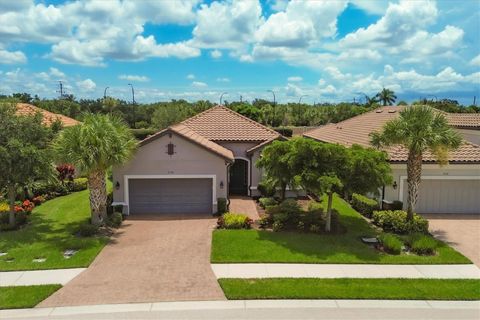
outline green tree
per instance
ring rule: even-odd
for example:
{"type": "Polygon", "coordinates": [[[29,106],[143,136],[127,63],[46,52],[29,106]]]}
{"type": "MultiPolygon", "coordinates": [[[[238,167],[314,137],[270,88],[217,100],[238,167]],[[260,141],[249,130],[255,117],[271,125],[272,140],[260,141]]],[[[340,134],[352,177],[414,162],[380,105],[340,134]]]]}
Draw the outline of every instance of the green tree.
{"type": "Polygon", "coordinates": [[[57,158],[61,162],[73,164],[79,171],[87,174],[90,193],[91,220],[93,224],[101,224],[106,217],[107,194],[106,187],[106,171],[113,166],[120,165],[129,160],[133,154],[137,143],[130,130],[123,120],[115,116],[87,114],[83,117],[83,123],[74,127],[70,127],[61,132],[54,144],[57,158]]]}
{"type": "Polygon", "coordinates": [[[377,100],[383,104],[384,106],[393,104],[397,98],[397,97],[392,90],[384,88],[376,95],[377,100]]]}
{"type": "Polygon", "coordinates": [[[369,108],[377,106],[379,101],[378,100],[377,96],[370,97],[366,95],[365,96],[365,106],[369,108]]]}
{"type": "Polygon", "coordinates": [[[406,108],[401,112],[399,117],[386,123],[382,131],[371,134],[371,143],[378,148],[399,145],[405,148],[408,152],[407,166],[408,200],[407,218],[412,221],[418,197],[418,194],[421,178],[423,156],[428,150],[436,157],[437,162],[444,164],[448,162],[448,151],[459,147],[462,141],[461,136],[449,126],[446,118],[442,113],[435,111],[432,107],[418,105],[406,108]]]}
{"type": "Polygon", "coordinates": [[[30,116],[19,116],[15,115],[16,107],[12,104],[1,103],[0,109],[0,189],[6,189],[10,206],[9,223],[11,227],[15,227],[15,217],[14,206],[17,188],[23,188],[32,182],[38,179],[44,179],[52,177],[53,168],[49,150],[49,143],[53,135],[51,130],[42,124],[42,115],[38,114],[30,116]]]}
{"type": "Polygon", "coordinates": [[[262,157],[257,161],[256,166],[264,170],[264,182],[269,186],[280,189],[280,198],[285,200],[286,186],[295,186],[295,173],[291,169],[290,157],[292,156],[292,147],[293,145],[291,141],[273,141],[272,143],[264,148],[262,152],[262,157]]]}

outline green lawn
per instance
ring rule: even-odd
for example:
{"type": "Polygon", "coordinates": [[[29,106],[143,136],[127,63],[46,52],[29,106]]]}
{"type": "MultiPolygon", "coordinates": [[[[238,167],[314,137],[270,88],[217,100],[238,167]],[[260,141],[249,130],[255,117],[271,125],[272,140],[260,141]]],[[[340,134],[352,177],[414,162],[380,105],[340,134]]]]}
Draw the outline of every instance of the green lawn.
{"type": "Polygon", "coordinates": [[[88,221],[90,215],[88,193],[88,189],[51,200],[35,208],[31,216],[31,220],[29,225],[17,231],[1,232],[0,237],[0,252],[9,252],[6,256],[0,257],[0,270],[2,271],[85,267],[89,265],[109,240],[105,237],[80,238],[74,235],[79,225],[88,221]],[[69,259],[62,257],[65,249],[79,249],[77,253],[69,259]],[[36,257],[47,258],[45,262],[41,263],[31,262],[36,257]],[[7,258],[14,258],[13,262],[7,262],[7,258]]]}
{"type": "Polygon", "coordinates": [[[0,309],[30,308],[36,306],[40,302],[45,299],[56,291],[61,288],[61,285],[36,285],[34,286],[4,287],[0,288],[0,309]]]}
{"type": "Polygon", "coordinates": [[[373,299],[426,300],[480,300],[480,280],[451,279],[447,280],[441,279],[324,279],[302,278],[298,279],[218,279],[227,299],[373,299]]]}
{"type": "Polygon", "coordinates": [[[333,206],[339,211],[341,223],[349,230],[344,234],[322,235],[292,232],[276,232],[252,230],[215,230],[213,234],[211,259],[212,263],[340,263],[351,264],[360,263],[383,264],[464,264],[471,263],[468,259],[444,243],[439,241],[438,255],[432,256],[422,256],[402,254],[396,256],[382,253],[375,249],[362,243],[359,237],[368,235],[372,236],[377,233],[360,214],[353,209],[344,201],[338,197],[335,197],[333,206]]]}

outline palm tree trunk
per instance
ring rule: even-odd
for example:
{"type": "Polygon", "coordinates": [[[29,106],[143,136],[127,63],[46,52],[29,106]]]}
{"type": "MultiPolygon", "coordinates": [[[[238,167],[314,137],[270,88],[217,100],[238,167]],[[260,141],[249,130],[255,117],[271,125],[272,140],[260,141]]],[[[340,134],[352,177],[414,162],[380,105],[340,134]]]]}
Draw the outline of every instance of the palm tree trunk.
{"type": "Polygon", "coordinates": [[[408,200],[407,213],[407,220],[412,221],[418,197],[418,193],[421,179],[422,165],[422,154],[410,151],[408,156],[407,165],[407,175],[408,191],[408,195],[407,202],[408,200]]]}
{"type": "Polygon", "coordinates": [[[282,201],[285,200],[286,194],[286,189],[287,185],[283,183],[281,185],[281,193],[280,197],[282,201]]]}
{"type": "Polygon", "coordinates": [[[89,198],[90,200],[91,216],[91,220],[92,224],[99,225],[105,221],[107,213],[106,206],[107,200],[107,196],[105,176],[105,172],[101,170],[95,171],[89,174],[88,179],[88,185],[90,194],[89,198]]]}
{"type": "Polygon", "coordinates": [[[9,216],[9,226],[13,228],[14,227],[16,223],[15,214],[15,186],[13,185],[9,185],[8,188],[8,198],[10,207],[9,216]]]}
{"type": "Polygon", "coordinates": [[[328,195],[327,213],[326,218],[325,232],[330,232],[331,230],[331,215],[333,199],[333,192],[329,192],[328,195]]]}

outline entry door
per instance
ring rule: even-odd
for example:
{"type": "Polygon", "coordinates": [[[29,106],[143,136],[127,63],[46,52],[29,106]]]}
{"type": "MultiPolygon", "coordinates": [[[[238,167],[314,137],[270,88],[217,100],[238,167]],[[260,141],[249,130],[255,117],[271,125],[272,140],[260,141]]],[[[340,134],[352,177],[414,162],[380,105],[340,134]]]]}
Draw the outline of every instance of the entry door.
{"type": "Polygon", "coordinates": [[[230,194],[241,195],[247,195],[248,183],[248,161],[241,159],[235,159],[234,163],[230,169],[230,175],[229,190],[230,194]]]}

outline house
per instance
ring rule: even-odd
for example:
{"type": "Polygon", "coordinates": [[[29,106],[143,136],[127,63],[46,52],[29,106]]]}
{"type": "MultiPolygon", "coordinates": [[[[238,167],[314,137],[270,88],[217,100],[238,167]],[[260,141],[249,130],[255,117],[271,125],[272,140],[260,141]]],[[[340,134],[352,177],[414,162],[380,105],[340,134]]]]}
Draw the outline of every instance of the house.
{"type": "Polygon", "coordinates": [[[80,123],[79,121],[63,115],[50,112],[46,110],[42,109],[30,104],[24,103],[17,103],[16,108],[16,115],[33,115],[37,113],[41,113],[42,117],[42,123],[47,126],[51,125],[56,121],[60,121],[64,127],[74,126],[80,123]]]}
{"type": "MultiPolygon", "coordinates": [[[[480,114],[446,114],[449,123],[461,133],[465,139],[459,149],[450,152],[448,165],[440,166],[429,152],[424,155],[422,177],[416,209],[418,213],[465,213],[480,214],[480,146],[470,141],[477,141],[480,127],[480,114]]],[[[330,124],[307,132],[303,136],[320,141],[341,144],[345,146],[356,144],[364,146],[370,146],[370,133],[381,130],[385,123],[399,116],[399,112],[405,108],[400,106],[385,106],[335,124],[330,124]]],[[[407,198],[407,180],[406,162],[408,154],[404,148],[397,146],[386,149],[392,169],[394,182],[391,186],[385,186],[381,196],[385,200],[390,201],[399,200],[405,203],[407,198]]]]}
{"type": "Polygon", "coordinates": [[[255,165],[262,149],[271,142],[282,137],[279,133],[231,110],[222,106],[216,106],[178,124],[173,125],[141,141],[138,149],[132,160],[126,164],[113,170],[114,196],[114,205],[123,205],[125,214],[154,214],[215,213],[217,209],[218,199],[228,199],[230,195],[238,195],[251,196],[258,195],[257,186],[261,178],[261,171],[255,165]]]}

